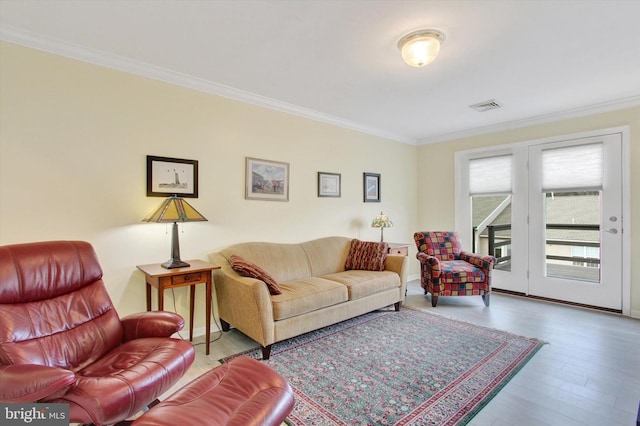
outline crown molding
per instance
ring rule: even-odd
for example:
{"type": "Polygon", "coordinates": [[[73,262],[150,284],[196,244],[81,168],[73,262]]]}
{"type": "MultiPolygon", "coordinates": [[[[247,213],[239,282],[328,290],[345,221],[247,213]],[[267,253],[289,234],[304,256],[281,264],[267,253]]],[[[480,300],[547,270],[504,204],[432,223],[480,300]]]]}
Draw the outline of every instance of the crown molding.
{"type": "Polygon", "coordinates": [[[633,107],[640,105],[640,95],[632,96],[577,108],[537,116],[484,127],[473,128],[461,131],[446,133],[417,140],[419,145],[423,145],[449,141],[452,140],[509,130],[535,125],[553,122],[595,114],[633,107]]]}
{"type": "Polygon", "coordinates": [[[110,53],[65,42],[57,39],[26,31],[10,26],[2,26],[0,30],[0,40],[78,60],[148,78],[243,102],[285,113],[383,138],[414,145],[418,143],[417,139],[366,126],[362,124],[284,102],[199,78],[110,53]]]}
{"type": "Polygon", "coordinates": [[[69,43],[57,39],[26,31],[10,26],[2,26],[0,30],[0,40],[113,69],[148,78],[239,101],[347,129],[412,145],[423,145],[508,130],[626,108],[640,105],[640,94],[596,104],[494,125],[468,129],[460,131],[440,134],[435,136],[418,139],[374,128],[317,111],[305,108],[192,76],[106,52],[69,43]]]}

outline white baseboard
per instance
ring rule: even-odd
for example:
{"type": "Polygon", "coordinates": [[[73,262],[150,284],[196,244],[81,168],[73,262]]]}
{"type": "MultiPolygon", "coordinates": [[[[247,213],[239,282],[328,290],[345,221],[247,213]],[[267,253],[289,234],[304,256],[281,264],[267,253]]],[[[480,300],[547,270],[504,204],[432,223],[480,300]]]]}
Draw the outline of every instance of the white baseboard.
{"type": "MultiPolygon", "coordinates": [[[[171,337],[177,338],[181,338],[188,341],[189,333],[189,329],[187,323],[184,328],[179,333],[174,333],[171,337]]],[[[193,333],[194,338],[205,336],[205,326],[194,328],[193,333]]],[[[211,334],[216,333],[219,331],[218,327],[212,323],[211,328],[211,334]]]]}
{"type": "Polygon", "coordinates": [[[640,319],[640,310],[631,310],[630,315],[632,318],[636,318],[640,319]]]}
{"type": "MultiPolygon", "coordinates": [[[[202,326],[204,327],[200,327],[194,328],[193,334],[194,338],[197,337],[206,335],[205,334],[205,329],[206,327],[202,326]]],[[[212,330],[211,330],[213,333],[215,327],[214,327],[212,323],[212,330]]],[[[188,333],[188,330],[187,331],[188,333]]]]}

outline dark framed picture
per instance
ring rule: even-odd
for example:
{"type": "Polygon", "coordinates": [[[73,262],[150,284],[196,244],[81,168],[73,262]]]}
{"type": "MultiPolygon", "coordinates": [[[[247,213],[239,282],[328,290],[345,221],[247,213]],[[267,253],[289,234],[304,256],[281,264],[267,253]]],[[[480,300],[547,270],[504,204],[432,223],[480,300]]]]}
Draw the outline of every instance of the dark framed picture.
{"type": "Polygon", "coordinates": [[[147,156],[147,196],[154,197],[167,197],[173,195],[177,195],[183,197],[198,198],[198,161],[174,158],[154,156],[147,156]]]}
{"type": "Polygon", "coordinates": [[[341,174],[336,173],[318,172],[318,197],[341,197],[341,174]]]}
{"type": "Polygon", "coordinates": [[[381,175],[374,173],[363,173],[363,192],[364,202],[381,202],[380,191],[380,183],[381,175]]]}
{"type": "Polygon", "coordinates": [[[246,199],[258,200],[285,201],[289,201],[289,163],[261,159],[246,157],[245,196],[246,199]]]}

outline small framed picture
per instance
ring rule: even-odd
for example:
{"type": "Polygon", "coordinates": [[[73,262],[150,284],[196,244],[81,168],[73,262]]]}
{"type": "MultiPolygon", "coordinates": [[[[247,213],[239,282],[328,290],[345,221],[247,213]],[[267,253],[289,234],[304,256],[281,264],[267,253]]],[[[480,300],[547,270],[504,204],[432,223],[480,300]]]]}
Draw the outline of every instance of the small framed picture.
{"type": "Polygon", "coordinates": [[[177,195],[183,197],[198,198],[198,161],[174,158],[154,156],[147,155],[147,196],[152,197],[167,197],[173,195],[177,195]]]}
{"type": "Polygon", "coordinates": [[[289,163],[246,157],[245,195],[245,199],[279,201],[289,201],[289,163]]]}
{"type": "Polygon", "coordinates": [[[380,183],[381,175],[374,173],[363,173],[363,192],[364,202],[381,202],[380,191],[380,183]]]}
{"type": "Polygon", "coordinates": [[[318,172],[318,197],[341,197],[341,175],[337,173],[318,172]]]}

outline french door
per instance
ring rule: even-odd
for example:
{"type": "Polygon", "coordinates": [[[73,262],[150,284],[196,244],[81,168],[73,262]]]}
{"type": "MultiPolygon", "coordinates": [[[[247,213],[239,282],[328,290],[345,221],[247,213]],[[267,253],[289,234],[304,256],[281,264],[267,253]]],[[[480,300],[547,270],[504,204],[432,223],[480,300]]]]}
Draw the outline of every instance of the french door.
{"type": "Polygon", "coordinates": [[[529,146],[529,294],[618,310],[622,309],[622,142],[620,133],[602,136],[529,146]]]}
{"type": "Polygon", "coordinates": [[[531,295],[618,310],[623,308],[623,241],[622,218],[623,202],[622,179],[622,132],[612,132],[603,135],[521,143],[498,148],[469,151],[456,154],[456,227],[466,244],[481,253],[490,253],[499,259],[492,280],[493,287],[531,295]],[[485,162],[488,175],[477,174],[485,162]],[[477,182],[490,182],[486,189],[477,182]],[[509,177],[504,177],[504,168],[509,168],[509,177]],[[504,166],[507,158],[510,165],[504,166]]]}

